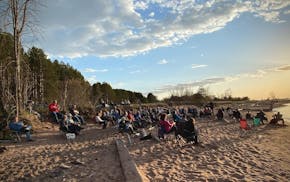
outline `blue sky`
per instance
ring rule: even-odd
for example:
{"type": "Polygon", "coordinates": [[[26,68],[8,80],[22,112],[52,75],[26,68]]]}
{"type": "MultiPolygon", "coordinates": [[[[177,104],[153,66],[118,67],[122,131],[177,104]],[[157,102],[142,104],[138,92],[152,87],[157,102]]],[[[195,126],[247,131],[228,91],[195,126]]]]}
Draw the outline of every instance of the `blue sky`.
{"type": "Polygon", "coordinates": [[[45,6],[40,11],[39,21],[43,30],[43,38],[33,43],[44,50],[50,58],[68,63],[80,71],[91,84],[98,82],[108,82],[115,88],[119,88],[141,92],[145,95],[150,92],[161,98],[177,93],[181,94],[187,91],[195,91],[200,87],[206,88],[211,95],[222,96],[227,92],[235,96],[248,96],[255,99],[262,99],[270,96],[290,98],[289,85],[280,83],[290,83],[290,0],[257,0],[253,1],[245,0],[236,1],[228,0],[178,0],[174,1],[160,0],[146,0],[142,1],[130,0],[88,0],[84,1],[72,0],[54,0],[45,2],[45,6]]]}

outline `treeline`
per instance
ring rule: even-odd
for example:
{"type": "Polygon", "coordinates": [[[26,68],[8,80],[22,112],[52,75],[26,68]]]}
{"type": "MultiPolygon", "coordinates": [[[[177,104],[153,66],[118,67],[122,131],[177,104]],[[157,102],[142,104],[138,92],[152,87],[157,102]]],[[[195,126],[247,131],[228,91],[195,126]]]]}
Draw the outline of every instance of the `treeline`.
{"type": "Polygon", "coordinates": [[[247,97],[233,97],[230,95],[222,97],[219,97],[211,96],[205,88],[202,87],[198,89],[199,90],[195,93],[193,93],[187,90],[184,92],[172,94],[169,98],[165,98],[164,101],[165,102],[169,104],[181,104],[179,105],[188,104],[194,104],[198,106],[204,106],[206,103],[216,101],[247,101],[250,99],[247,97]]]}
{"type": "MultiPolygon", "coordinates": [[[[71,104],[76,104],[81,107],[95,107],[102,100],[115,103],[119,103],[123,100],[130,100],[131,103],[137,103],[156,102],[157,100],[155,96],[151,93],[144,97],[141,93],[118,89],[114,89],[107,83],[96,83],[91,86],[84,78],[80,72],[69,65],[57,60],[51,61],[45,54],[43,50],[32,46],[26,53],[23,48],[21,51],[21,91],[20,98],[22,109],[25,109],[25,106],[28,101],[32,101],[36,104],[42,105],[46,105],[53,100],[57,99],[64,110],[71,104]]],[[[1,115],[13,112],[15,108],[15,95],[16,89],[15,70],[15,60],[13,60],[13,37],[10,33],[0,32],[0,77],[1,75],[0,91],[1,95],[0,100],[0,113],[1,115]]]]}

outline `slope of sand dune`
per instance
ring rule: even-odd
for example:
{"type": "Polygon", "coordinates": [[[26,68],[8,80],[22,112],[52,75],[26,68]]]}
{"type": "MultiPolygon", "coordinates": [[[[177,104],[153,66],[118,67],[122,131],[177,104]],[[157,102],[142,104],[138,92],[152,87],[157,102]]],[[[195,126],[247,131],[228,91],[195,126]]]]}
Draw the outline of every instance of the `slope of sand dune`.
{"type": "Polygon", "coordinates": [[[247,133],[240,133],[239,124],[235,122],[229,123],[213,121],[199,121],[198,125],[200,129],[200,139],[203,143],[199,146],[196,146],[176,141],[173,135],[169,135],[167,140],[158,143],[154,141],[144,141],[140,142],[136,140],[136,144],[130,147],[130,152],[135,160],[140,171],[151,181],[221,181],[290,181],[290,143],[289,139],[290,135],[290,127],[271,127],[264,125],[258,127],[247,133]]]}

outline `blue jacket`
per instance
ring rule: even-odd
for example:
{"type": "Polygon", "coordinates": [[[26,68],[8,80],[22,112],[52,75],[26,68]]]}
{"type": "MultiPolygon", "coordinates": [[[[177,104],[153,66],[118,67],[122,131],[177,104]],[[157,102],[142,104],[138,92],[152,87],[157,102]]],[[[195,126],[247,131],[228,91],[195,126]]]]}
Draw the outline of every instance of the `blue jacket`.
{"type": "Polygon", "coordinates": [[[180,116],[175,113],[174,112],[173,117],[174,121],[177,122],[181,121],[182,119],[180,116]]]}
{"type": "Polygon", "coordinates": [[[20,132],[24,125],[22,122],[13,122],[15,121],[9,123],[9,128],[14,131],[19,131],[20,132]]]}

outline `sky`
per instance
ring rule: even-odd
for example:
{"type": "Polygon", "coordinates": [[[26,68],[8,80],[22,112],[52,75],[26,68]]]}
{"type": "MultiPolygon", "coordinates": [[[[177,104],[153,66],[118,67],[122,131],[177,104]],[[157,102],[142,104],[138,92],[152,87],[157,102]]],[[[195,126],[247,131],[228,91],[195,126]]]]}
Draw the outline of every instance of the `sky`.
{"type": "Polygon", "coordinates": [[[56,59],[69,64],[81,72],[91,84],[98,82],[107,82],[114,88],[119,88],[143,93],[145,97],[150,91],[160,99],[175,94],[181,94],[187,92],[196,92],[198,88],[203,87],[212,95],[219,96],[231,95],[235,97],[242,97],[247,96],[253,99],[265,99],[270,97],[283,98],[290,98],[290,0],[187,0],[95,0],[44,0],[39,12],[38,20],[42,33],[42,37],[28,43],[43,49],[50,59],[56,59]]]}

